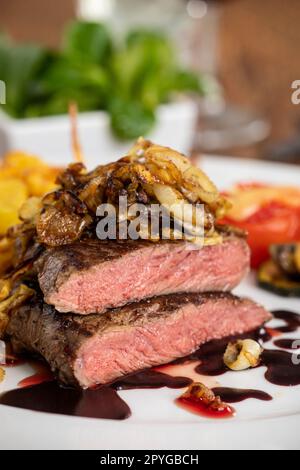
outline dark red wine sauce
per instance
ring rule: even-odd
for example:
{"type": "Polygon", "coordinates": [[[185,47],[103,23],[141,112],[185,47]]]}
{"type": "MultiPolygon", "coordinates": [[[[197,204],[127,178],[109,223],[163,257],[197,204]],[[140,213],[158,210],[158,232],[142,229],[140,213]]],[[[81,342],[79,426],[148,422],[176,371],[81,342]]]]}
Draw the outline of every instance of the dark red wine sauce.
{"type": "Polygon", "coordinates": [[[275,329],[271,328],[266,328],[266,330],[270,338],[270,339],[278,337],[279,337],[283,334],[281,332],[275,329]]]}
{"type": "Polygon", "coordinates": [[[221,410],[212,408],[208,406],[200,400],[196,400],[192,398],[180,397],[176,400],[176,404],[187,411],[201,416],[206,418],[217,419],[225,419],[234,417],[236,413],[232,407],[228,405],[224,406],[221,410]]]}
{"type": "Polygon", "coordinates": [[[280,320],[284,321],[286,323],[284,326],[280,327],[276,327],[275,330],[276,331],[280,333],[289,333],[297,331],[300,326],[300,315],[294,312],[291,312],[282,310],[278,310],[272,312],[274,318],[280,320]]]}
{"type": "Polygon", "coordinates": [[[274,345],[282,349],[291,350],[299,350],[300,348],[300,339],[281,339],[274,341],[274,345]]]}
{"type": "Polygon", "coordinates": [[[30,377],[26,378],[19,383],[20,388],[5,393],[0,396],[0,404],[37,411],[75,416],[119,420],[123,420],[129,418],[131,414],[130,408],[118,395],[117,390],[124,389],[159,388],[165,387],[174,388],[184,388],[191,384],[191,379],[183,377],[172,377],[160,372],[149,370],[127,377],[110,386],[105,386],[85,391],[80,389],[62,388],[54,379],[43,363],[38,363],[34,366],[38,372],[30,377]]]}
{"type": "Polygon", "coordinates": [[[169,375],[150,369],[128,377],[114,383],[112,387],[118,390],[140,389],[159,388],[165,387],[169,388],[178,389],[188,387],[192,383],[191,379],[184,377],[173,377],[169,375]]]}
{"type": "Polygon", "coordinates": [[[271,396],[265,392],[259,390],[245,389],[238,389],[232,388],[218,387],[212,389],[215,395],[220,397],[223,402],[230,403],[236,403],[241,402],[248,399],[255,399],[263,401],[270,401],[274,399],[271,396]]]}
{"type": "Polygon", "coordinates": [[[30,361],[29,363],[33,368],[36,372],[34,374],[25,378],[18,383],[18,387],[23,388],[29,387],[47,382],[54,381],[54,377],[46,363],[35,361],[30,361]]]}
{"type": "MultiPolygon", "coordinates": [[[[294,355],[285,351],[275,350],[264,350],[261,359],[260,366],[268,367],[265,376],[266,380],[273,384],[281,386],[293,386],[300,385],[300,364],[295,363],[295,359],[294,355]]],[[[201,364],[196,367],[196,371],[201,375],[216,376],[220,375],[226,372],[227,370],[223,363],[223,355],[226,349],[228,343],[228,339],[215,342],[214,341],[206,344],[197,351],[196,355],[201,364]]],[[[293,312],[283,311],[282,310],[273,312],[274,318],[284,321],[285,325],[274,330],[280,334],[284,333],[297,331],[300,326],[300,316],[293,312]]],[[[272,336],[268,330],[263,329],[250,335],[244,335],[265,343],[270,340],[272,336]]]]}
{"type": "Polygon", "coordinates": [[[130,408],[119,396],[115,390],[110,387],[102,387],[97,390],[89,390],[85,391],[78,389],[69,389],[60,387],[55,380],[30,387],[16,389],[3,394],[0,398],[0,404],[29,410],[82,417],[107,419],[122,420],[129,418],[131,414],[130,408]]]}
{"type": "MultiPolygon", "coordinates": [[[[224,363],[223,358],[225,352],[228,344],[231,341],[235,341],[238,337],[234,336],[232,337],[225,338],[221,340],[212,341],[201,346],[198,350],[193,356],[200,361],[200,364],[196,366],[196,372],[201,375],[210,376],[219,376],[225,374],[228,370],[224,363]]],[[[239,339],[251,338],[258,342],[263,343],[268,341],[272,338],[265,328],[260,329],[240,336],[238,338],[239,339]]]]}
{"type": "Polygon", "coordinates": [[[293,386],[300,385],[300,360],[298,365],[294,360],[293,354],[286,351],[276,350],[264,350],[262,357],[261,366],[266,366],[267,368],[265,375],[266,380],[273,384],[281,386],[293,386]]]}

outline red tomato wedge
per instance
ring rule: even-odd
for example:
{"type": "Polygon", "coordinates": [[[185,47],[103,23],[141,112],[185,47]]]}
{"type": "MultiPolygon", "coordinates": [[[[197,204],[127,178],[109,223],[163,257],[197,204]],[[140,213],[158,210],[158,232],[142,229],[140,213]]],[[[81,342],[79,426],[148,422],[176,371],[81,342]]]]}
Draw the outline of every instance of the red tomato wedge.
{"type": "Polygon", "coordinates": [[[233,204],[233,209],[222,222],[228,224],[241,228],[248,232],[248,242],[252,251],[252,258],[251,263],[253,268],[257,268],[261,263],[269,258],[269,246],[272,244],[288,243],[300,240],[300,202],[298,206],[298,195],[300,198],[300,189],[294,188],[290,188],[288,193],[287,188],[265,187],[266,191],[264,193],[261,185],[240,185],[232,192],[226,193],[233,204]],[[259,192],[255,192],[253,188],[260,188],[259,192]],[[288,195],[293,195],[293,196],[289,202],[288,195]],[[239,200],[243,203],[239,206],[239,200]],[[242,218],[243,214],[248,216],[242,218]],[[272,198],[268,201],[268,197],[272,198]]]}

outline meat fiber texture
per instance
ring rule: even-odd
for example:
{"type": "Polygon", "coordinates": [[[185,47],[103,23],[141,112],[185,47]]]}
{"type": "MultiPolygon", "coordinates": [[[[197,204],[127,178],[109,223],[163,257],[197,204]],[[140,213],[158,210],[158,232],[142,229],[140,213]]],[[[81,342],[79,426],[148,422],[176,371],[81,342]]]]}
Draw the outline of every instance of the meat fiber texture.
{"type": "Polygon", "coordinates": [[[40,299],[33,299],[27,304],[17,309],[12,315],[8,328],[8,334],[16,352],[28,351],[43,356],[60,381],[65,384],[87,388],[109,383],[129,374],[154,366],[165,364],[194,352],[202,344],[212,340],[251,331],[259,327],[271,318],[271,314],[262,307],[247,299],[241,299],[228,293],[207,293],[205,294],[175,294],[146,300],[107,312],[102,315],[90,315],[86,316],[70,314],[61,315],[53,307],[46,304],[40,299]]]}
{"type": "Polygon", "coordinates": [[[39,282],[46,303],[53,305],[58,312],[70,312],[81,314],[102,313],[110,309],[156,296],[178,293],[193,293],[215,291],[221,292],[230,291],[239,284],[249,269],[250,255],[248,246],[245,239],[229,235],[222,244],[195,249],[195,245],[184,242],[174,242],[166,241],[155,243],[140,241],[130,241],[120,242],[91,240],[47,250],[36,264],[39,282]]]}

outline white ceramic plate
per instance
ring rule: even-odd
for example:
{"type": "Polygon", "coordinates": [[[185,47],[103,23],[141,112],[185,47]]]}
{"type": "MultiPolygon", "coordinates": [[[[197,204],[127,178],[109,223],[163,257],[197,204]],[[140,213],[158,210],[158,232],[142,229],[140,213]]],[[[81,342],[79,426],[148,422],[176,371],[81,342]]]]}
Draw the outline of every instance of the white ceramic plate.
{"type": "MultiPolygon", "coordinates": [[[[124,422],[67,417],[27,411],[4,406],[0,406],[0,448],[7,449],[25,448],[32,449],[187,449],[300,449],[300,386],[288,388],[272,385],[265,381],[263,367],[256,370],[237,373],[229,373],[216,379],[223,386],[261,389],[271,394],[275,399],[270,402],[262,402],[255,400],[250,400],[234,405],[238,414],[233,420],[213,421],[190,414],[175,406],[173,401],[181,392],[177,390],[164,389],[158,390],[124,391],[119,393],[132,408],[132,417],[124,422]]],[[[298,185],[300,180],[300,168],[296,167],[222,158],[211,158],[203,160],[203,166],[220,188],[225,188],[238,181],[257,181],[298,185]]],[[[263,291],[256,287],[251,274],[236,291],[240,295],[250,296],[270,309],[286,309],[300,312],[300,299],[288,300],[263,291]]],[[[7,378],[0,386],[0,392],[14,388],[19,380],[29,373],[29,365],[7,370],[7,378]]],[[[297,334],[287,336],[296,338],[297,334]]]]}

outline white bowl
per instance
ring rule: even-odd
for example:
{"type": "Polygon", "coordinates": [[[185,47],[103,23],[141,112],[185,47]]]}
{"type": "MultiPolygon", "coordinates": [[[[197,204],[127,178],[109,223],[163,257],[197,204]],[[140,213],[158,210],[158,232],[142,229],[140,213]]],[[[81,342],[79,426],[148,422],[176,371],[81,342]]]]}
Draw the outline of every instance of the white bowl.
{"type": "MultiPolygon", "coordinates": [[[[70,122],[68,115],[60,116],[15,120],[9,117],[4,113],[0,111],[0,155],[10,150],[19,150],[40,156],[47,162],[54,165],[66,165],[72,161],[70,122]]],[[[89,112],[80,114],[78,120],[79,136],[86,162],[89,168],[97,165],[113,161],[125,155],[133,142],[120,142],[112,135],[108,113],[101,112],[89,112]]],[[[157,125],[148,138],[162,145],[170,146],[183,153],[188,153],[192,146],[198,111],[198,104],[191,99],[160,106],[157,112],[157,125]]]]}

